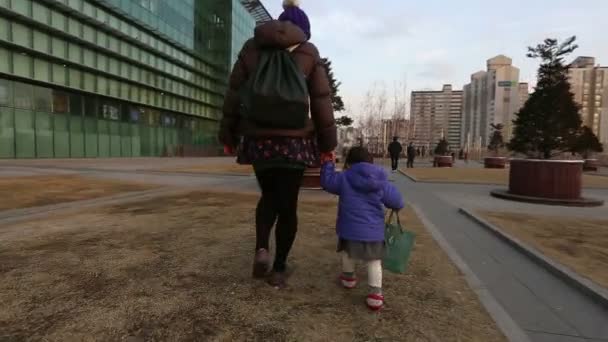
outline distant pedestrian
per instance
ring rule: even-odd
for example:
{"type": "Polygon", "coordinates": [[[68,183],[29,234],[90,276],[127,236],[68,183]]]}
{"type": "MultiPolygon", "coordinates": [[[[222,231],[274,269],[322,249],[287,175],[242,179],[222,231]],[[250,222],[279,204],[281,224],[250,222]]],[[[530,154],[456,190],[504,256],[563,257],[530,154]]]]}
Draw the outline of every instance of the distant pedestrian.
{"type": "Polygon", "coordinates": [[[388,145],[388,149],[391,159],[391,164],[393,173],[394,172],[398,169],[398,165],[401,154],[403,152],[403,148],[401,144],[398,142],[398,138],[394,137],[392,143],[388,145]]]}
{"type": "Polygon", "coordinates": [[[338,244],[337,251],[342,254],[342,272],[340,280],[344,288],[353,289],[357,283],[355,272],[355,260],[365,261],[367,267],[369,292],[366,301],[369,308],[373,310],[380,310],[384,304],[384,298],[382,290],[382,260],[386,252],[384,212],[385,208],[399,210],[404,207],[403,199],[398,189],[389,182],[386,172],[380,167],[373,165],[373,159],[371,155],[365,148],[355,147],[349,151],[346,161],[346,170],[342,172],[336,172],[334,163],[329,159],[324,162],[321,173],[321,184],[324,190],[339,196],[339,206],[336,230],[338,237],[338,244]]]}
{"type": "Polygon", "coordinates": [[[407,168],[414,168],[414,161],[416,157],[416,149],[413,144],[414,143],[410,142],[407,148],[407,168]]]}

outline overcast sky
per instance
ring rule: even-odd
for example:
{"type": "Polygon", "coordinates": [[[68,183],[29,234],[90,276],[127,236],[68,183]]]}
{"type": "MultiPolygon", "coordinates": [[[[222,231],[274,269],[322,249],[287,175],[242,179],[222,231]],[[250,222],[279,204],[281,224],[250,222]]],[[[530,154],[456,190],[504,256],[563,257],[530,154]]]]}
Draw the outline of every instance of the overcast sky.
{"type": "MultiPolygon", "coordinates": [[[[320,0],[302,0],[301,8],[309,15],[312,27],[312,42],[318,46],[322,54],[332,60],[337,78],[343,83],[341,92],[354,114],[359,114],[360,103],[365,93],[376,82],[383,82],[391,89],[396,82],[407,80],[408,91],[426,89],[440,89],[443,83],[452,83],[458,90],[469,80],[472,73],[485,69],[486,60],[498,54],[504,54],[512,58],[515,66],[520,67],[522,81],[534,83],[537,62],[526,58],[526,47],[540,42],[547,37],[562,39],[572,35],[577,35],[580,47],[575,54],[596,57],[596,63],[608,66],[608,0],[514,0],[506,1],[468,0],[349,0],[332,1],[320,0]]],[[[281,12],[281,0],[262,0],[275,19],[281,12]]]]}

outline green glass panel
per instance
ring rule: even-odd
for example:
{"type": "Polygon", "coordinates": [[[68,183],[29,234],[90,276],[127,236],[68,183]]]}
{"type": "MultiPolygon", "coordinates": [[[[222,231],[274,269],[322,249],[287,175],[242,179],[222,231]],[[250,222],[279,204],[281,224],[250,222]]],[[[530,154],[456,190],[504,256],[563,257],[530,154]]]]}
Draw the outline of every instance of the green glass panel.
{"type": "Polygon", "coordinates": [[[142,156],[141,146],[140,127],[138,124],[130,124],[131,126],[132,151],[132,157],[138,157],[142,156]]]}
{"type": "Polygon", "coordinates": [[[16,148],[16,154],[17,158],[35,158],[36,155],[35,150],[35,129],[34,131],[35,124],[34,111],[15,109],[15,126],[16,148]]]}
{"type": "Polygon", "coordinates": [[[84,127],[82,118],[77,116],[72,116],[70,119],[70,154],[72,158],[83,158],[85,155],[84,127]]]}
{"type": "Polygon", "coordinates": [[[155,156],[161,156],[162,154],[165,150],[165,142],[163,128],[161,127],[156,127],[156,140],[157,142],[155,152],[155,156]]]}
{"type": "Polygon", "coordinates": [[[120,128],[121,132],[121,156],[124,157],[131,157],[132,153],[132,144],[131,135],[130,124],[125,122],[120,124],[121,126],[120,128]]]}
{"type": "Polygon", "coordinates": [[[104,120],[97,120],[98,128],[98,151],[99,157],[110,157],[110,137],[109,130],[108,121],[104,120]]]}
{"type": "Polygon", "coordinates": [[[69,116],[62,114],[53,114],[54,126],[54,148],[55,158],[70,158],[70,145],[69,122],[69,116]]]}
{"type": "Polygon", "coordinates": [[[15,158],[15,139],[14,114],[12,108],[4,107],[0,107],[0,158],[15,158]]]}
{"type": "Polygon", "coordinates": [[[110,138],[110,153],[112,157],[121,157],[121,145],[120,126],[120,122],[111,121],[109,122],[110,138]]]}
{"type": "Polygon", "coordinates": [[[98,146],[97,123],[98,119],[87,117],[84,118],[85,142],[85,156],[89,158],[98,156],[98,146]]]}
{"type": "Polygon", "coordinates": [[[7,50],[8,49],[0,48],[0,60],[5,62],[1,63],[0,64],[0,72],[5,73],[10,73],[10,66],[11,68],[10,59],[12,53],[7,50]]]}
{"type": "Polygon", "coordinates": [[[53,131],[52,114],[45,112],[36,112],[36,121],[35,125],[36,131],[36,144],[37,148],[36,150],[38,158],[54,158],[53,143],[53,131]]]}

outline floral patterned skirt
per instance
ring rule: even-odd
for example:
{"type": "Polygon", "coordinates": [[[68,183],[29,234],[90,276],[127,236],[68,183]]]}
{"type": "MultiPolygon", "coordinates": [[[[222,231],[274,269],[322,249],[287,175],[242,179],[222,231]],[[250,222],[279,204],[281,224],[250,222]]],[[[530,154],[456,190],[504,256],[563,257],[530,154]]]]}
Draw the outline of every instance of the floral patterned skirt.
{"type": "Polygon", "coordinates": [[[256,164],[265,162],[295,164],[300,164],[306,167],[320,167],[320,154],[316,140],[309,138],[281,137],[260,138],[256,137],[243,137],[237,149],[237,163],[247,165],[256,164]]]}

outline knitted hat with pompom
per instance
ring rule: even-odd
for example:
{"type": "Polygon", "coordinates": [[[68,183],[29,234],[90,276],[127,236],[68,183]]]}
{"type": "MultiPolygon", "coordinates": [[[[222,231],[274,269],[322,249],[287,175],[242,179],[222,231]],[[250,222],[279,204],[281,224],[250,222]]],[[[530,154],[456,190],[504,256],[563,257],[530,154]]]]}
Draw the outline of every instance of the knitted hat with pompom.
{"type": "Polygon", "coordinates": [[[284,12],[279,16],[278,21],[289,21],[301,28],[307,36],[308,40],[311,38],[311,34],[310,23],[308,17],[304,11],[299,8],[300,2],[299,0],[284,0],[283,3],[284,12]]]}

